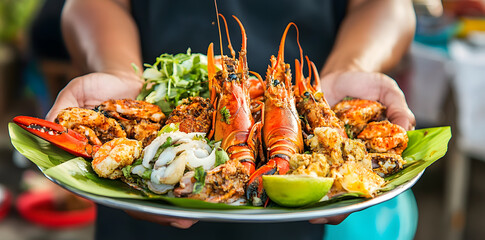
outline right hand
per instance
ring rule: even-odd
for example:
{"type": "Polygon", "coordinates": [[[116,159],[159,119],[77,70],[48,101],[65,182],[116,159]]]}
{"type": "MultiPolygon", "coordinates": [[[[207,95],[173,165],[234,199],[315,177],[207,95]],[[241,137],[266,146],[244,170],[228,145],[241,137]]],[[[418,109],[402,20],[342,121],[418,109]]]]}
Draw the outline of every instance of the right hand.
{"type": "Polygon", "coordinates": [[[62,110],[69,107],[73,107],[92,108],[104,101],[111,99],[134,99],[140,91],[143,84],[143,81],[133,74],[128,75],[103,73],[91,73],[74,79],[59,93],[54,104],[46,116],[46,120],[50,121],[54,121],[58,113],[62,110]]]}

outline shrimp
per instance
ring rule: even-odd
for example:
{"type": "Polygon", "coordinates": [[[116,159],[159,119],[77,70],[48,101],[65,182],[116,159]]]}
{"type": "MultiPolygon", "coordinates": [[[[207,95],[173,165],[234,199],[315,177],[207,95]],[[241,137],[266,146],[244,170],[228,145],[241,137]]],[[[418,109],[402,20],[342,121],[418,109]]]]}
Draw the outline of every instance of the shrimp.
{"type": "Polygon", "coordinates": [[[142,144],[140,141],[123,138],[116,138],[102,145],[99,149],[94,155],[92,163],[93,170],[101,177],[106,178],[115,179],[119,178],[123,175],[121,169],[126,166],[132,164],[135,159],[139,158],[142,151],[142,144]]]}
{"type": "Polygon", "coordinates": [[[372,122],[367,125],[357,137],[357,138],[365,141],[368,152],[387,153],[393,153],[401,155],[404,150],[407,146],[408,140],[409,140],[405,129],[398,125],[390,123],[390,122],[386,120],[384,121],[376,122],[372,122]]]}
{"type": "Polygon", "coordinates": [[[358,135],[367,124],[368,123],[374,121],[381,121],[385,119],[385,115],[386,109],[383,105],[376,101],[361,99],[349,99],[351,100],[344,99],[331,108],[340,120],[344,122],[347,134],[351,139],[358,135]]]}
{"type": "Polygon", "coordinates": [[[116,119],[126,119],[139,120],[146,119],[152,121],[150,122],[159,123],[166,118],[159,106],[143,101],[128,99],[115,100],[111,99],[102,103],[96,107],[96,109],[116,119]]]}

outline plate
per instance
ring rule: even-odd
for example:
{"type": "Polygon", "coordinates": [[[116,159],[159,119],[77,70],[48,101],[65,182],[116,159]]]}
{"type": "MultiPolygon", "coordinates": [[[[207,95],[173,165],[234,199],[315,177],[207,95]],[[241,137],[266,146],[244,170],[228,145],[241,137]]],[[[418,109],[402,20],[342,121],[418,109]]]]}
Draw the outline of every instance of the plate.
{"type": "Polygon", "coordinates": [[[414,130],[408,132],[409,142],[407,147],[402,156],[407,162],[404,169],[395,174],[385,178],[386,184],[375,198],[370,199],[360,198],[355,194],[347,194],[339,197],[300,208],[284,208],[271,204],[268,208],[209,203],[203,201],[191,199],[170,197],[143,193],[132,188],[120,181],[101,178],[92,170],[90,162],[80,157],[75,157],[26,131],[14,124],[9,123],[9,132],[13,146],[22,154],[38,166],[47,178],[59,185],[72,192],[100,204],[115,208],[172,217],[189,218],[210,221],[246,222],[273,222],[298,221],[343,214],[361,210],[389,200],[410,188],[417,182],[428,166],[445,155],[451,135],[451,127],[442,127],[414,130]]]}
{"type": "Polygon", "coordinates": [[[46,175],[50,180],[64,188],[80,196],[106,206],[124,210],[128,210],[170,217],[190,218],[207,221],[224,222],[280,222],[301,221],[324,217],[328,217],[358,211],[390,200],[405,191],[409,189],[417,182],[424,172],[423,170],[411,180],[399,186],[372,199],[355,198],[340,201],[337,206],[331,205],[316,207],[292,209],[286,208],[235,209],[197,209],[180,207],[161,203],[162,202],[132,199],[112,198],[89,193],[66,185],[46,175]]]}

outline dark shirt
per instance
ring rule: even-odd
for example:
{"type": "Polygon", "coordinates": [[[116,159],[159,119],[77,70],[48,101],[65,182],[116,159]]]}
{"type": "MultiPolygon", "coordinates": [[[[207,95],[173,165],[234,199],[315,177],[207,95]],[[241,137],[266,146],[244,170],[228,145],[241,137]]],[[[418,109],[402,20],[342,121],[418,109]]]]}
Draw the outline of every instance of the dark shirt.
{"type": "MultiPolygon", "coordinates": [[[[291,0],[265,1],[257,0],[223,1],[218,1],[219,12],[226,17],[233,47],[237,52],[240,48],[241,40],[240,29],[231,15],[237,16],[243,24],[247,34],[248,46],[247,52],[249,69],[264,75],[271,55],[276,55],[284,29],[289,22],[295,22],[300,32],[300,41],[305,55],[309,56],[318,66],[322,66],[332,48],[339,26],[345,14],[346,1],[338,0],[303,0],[299,1],[291,0]]],[[[207,53],[207,48],[212,41],[215,45],[215,54],[220,54],[219,38],[213,1],[191,0],[186,1],[134,0],[132,4],[132,13],[139,29],[144,63],[154,63],[157,56],[163,53],[179,53],[191,48],[192,52],[207,53]]],[[[99,206],[96,239],[243,239],[323,239],[323,225],[314,225],[305,221],[285,223],[222,223],[200,222],[185,230],[155,224],[134,219],[121,211],[99,206]]],[[[295,58],[300,58],[296,40],[296,32],[292,29],[288,35],[285,50],[285,61],[293,65],[295,58]]],[[[224,54],[229,55],[224,29],[223,27],[224,54]]]]}
{"type": "MultiPolygon", "coordinates": [[[[232,44],[236,52],[240,50],[241,42],[241,34],[237,22],[230,16],[234,15],[242,22],[247,34],[247,52],[249,69],[264,75],[269,64],[271,55],[277,55],[281,37],[288,23],[293,22],[297,24],[300,34],[300,41],[304,52],[319,68],[323,65],[332,48],[340,24],[345,14],[346,6],[346,1],[340,0],[284,0],[272,1],[250,0],[227,0],[218,2],[219,13],[223,14],[227,21],[232,44]]],[[[209,43],[214,42],[215,54],[220,54],[220,47],[215,8],[213,1],[191,0],[178,1],[146,0],[134,0],[132,4],[132,11],[140,33],[143,61],[151,64],[155,62],[156,57],[163,53],[170,53],[174,54],[184,52],[189,48],[194,52],[206,54],[209,43]]],[[[290,30],[287,38],[285,50],[285,61],[293,65],[295,58],[299,58],[299,52],[296,40],[296,31],[290,30]]],[[[229,55],[225,30],[221,22],[224,55],[229,55]]]]}

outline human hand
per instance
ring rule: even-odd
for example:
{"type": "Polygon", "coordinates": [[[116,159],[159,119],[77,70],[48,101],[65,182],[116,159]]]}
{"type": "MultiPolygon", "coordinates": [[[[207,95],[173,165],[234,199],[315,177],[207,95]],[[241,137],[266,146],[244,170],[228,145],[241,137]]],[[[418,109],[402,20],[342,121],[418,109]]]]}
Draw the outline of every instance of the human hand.
{"type": "Polygon", "coordinates": [[[175,227],[178,228],[183,229],[187,229],[189,228],[193,225],[198,222],[198,220],[188,219],[179,218],[167,217],[145,213],[133,211],[130,211],[126,210],[127,213],[132,217],[141,220],[148,221],[162,225],[175,227]]]}
{"type": "Polygon", "coordinates": [[[121,99],[130,98],[134,99],[138,94],[143,84],[142,80],[135,75],[110,74],[106,73],[91,73],[74,79],[60,92],[53,106],[50,110],[46,117],[46,120],[53,121],[61,110],[70,107],[75,107],[92,108],[104,101],[111,99],[121,99]]]}
{"type": "Polygon", "coordinates": [[[345,214],[339,215],[323,218],[321,218],[313,219],[309,220],[310,223],[315,224],[328,224],[335,225],[339,224],[344,220],[351,214],[349,213],[345,214]]]}
{"type": "Polygon", "coordinates": [[[384,74],[372,72],[367,72],[349,71],[347,72],[334,72],[321,77],[321,82],[322,90],[329,104],[332,106],[346,97],[351,97],[378,101],[387,107],[387,116],[390,121],[401,126],[407,130],[413,130],[416,123],[414,115],[408,107],[403,93],[395,81],[391,78],[384,74]]]}

